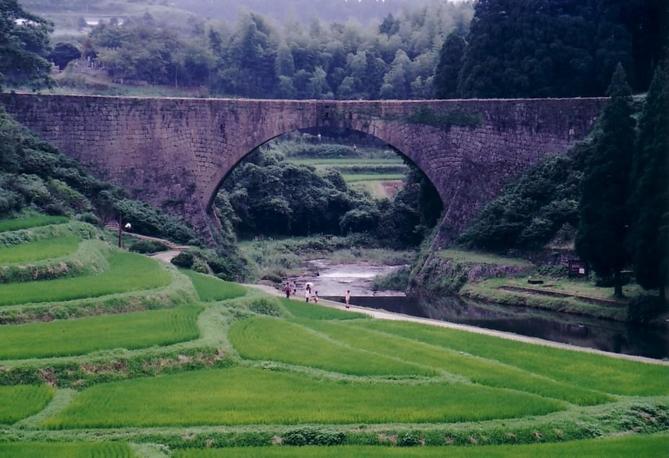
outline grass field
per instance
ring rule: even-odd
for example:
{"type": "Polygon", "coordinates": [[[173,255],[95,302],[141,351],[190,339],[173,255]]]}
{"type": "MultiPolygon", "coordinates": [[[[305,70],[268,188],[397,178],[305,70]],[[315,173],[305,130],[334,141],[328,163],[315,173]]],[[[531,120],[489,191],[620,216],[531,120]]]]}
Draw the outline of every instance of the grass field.
{"type": "Polygon", "coordinates": [[[0,424],[6,424],[13,423],[36,413],[43,409],[52,397],[52,390],[44,385],[39,386],[35,385],[20,385],[16,386],[0,386],[0,424]]]}
{"type": "Polygon", "coordinates": [[[529,345],[515,341],[455,330],[423,326],[411,323],[391,322],[375,320],[364,324],[364,328],[377,330],[461,352],[493,360],[562,382],[613,394],[640,396],[647,395],[669,395],[669,367],[649,364],[643,364],[586,353],[569,351],[535,345],[529,345]]]}
{"type": "Polygon", "coordinates": [[[43,226],[68,222],[69,218],[62,216],[38,215],[32,215],[28,216],[24,216],[11,219],[0,220],[0,232],[16,231],[17,230],[43,226]]]}
{"type": "Polygon", "coordinates": [[[230,331],[229,337],[235,348],[243,358],[258,360],[271,360],[312,367],[325,370],[355,375],[436,375],[437,371],[427,368],[422,368],[408,362],[394,360],[388,357],[359,350],[354,347],[348,347],[335,340],[329,339],[308,330],[300,325],[273,318],[258,317],[237,322],[230,331]]]}
{"type": "Polygon", "coordinates": [[[353,313],[330,308],[314,306],[313,304],[307,304],[306,302],[300,301],[281,299],[281,304],[293,318],[304,318],[314,320],[346,320],[353,319],[364,318],[367,316],[357,313],[353,313]]]}
{"type": "MultiPolygon", "coordinates": [[[[396,321],[383,321],[343,310],[266,296],[258,290],[189,271],[176,271],[148,258],[101,246],[110,264],[101,274],[0,285],[0,305],[37,303],[41,305],[3,308],[0,319],[14,324],[0,325],[0,457],[103,457],[334,456],[634,456],[664,456],[669,448],[669,367],[535,345],[470,332],[396,321]],[[645,435],[614,437],[631,431],[645,435]],[[135,293],[100,297],[128,291],[135,293]],[[321,447],[290,447],[301,444],[321,447]]],[[[76,240],[55,236],[48,241],[31,242],[0,252],[4,263],[57,259],[76,246],[76,240]]],[[[463,261],[509,264],[506,258],[449,250],[441,254],[463,261]]],[[[277,252],[304,253],[313,241],[275,241],[277,252]]],[[[353,250],[333,249],[333,258],[353,257],[353,250]]],[[[390,255],[366,250],[365,257],[390,255]]],[[[97,259],[81,257],[90,264],[103,260],[97,259]]],[[[342,241],[318,240],[333,246],[342,241]]]]}
{"type": "Polygon", "coordinates": [[[135,458],[136,456],[128,445],[123,443],[86,443],[82,442],[76,443],[47,443],[43,442],[39,443],[32,442],[26,443],[4,443],[0,442],[0,456],[19,458],[135,458]]]}
{"type": "Polygon", "coordinates": [[[38,240],[10,247],[0,247],[0,265],[15,264],[33,262],[52,258],[56,258],[72,254],[77,248],[80,240],[74,236],[64,236],[55,238],[38,240]]]}
{"type": "Polygon", "coordinates": [[[490,458],[507,457],[530,458],[540,457],[547,458],[557,458],[574,457],[589,458],[652,457],[666,457],[669,450],[669,434],[647,436],[627,436],[611,438],[574,441],[556,444],[516,445],[511,446],[447,447],[372,447],[366,446],[312,447],[294,447],[248,448],[201,450],[186,450],[177,452],[174,458],[264,457],[307,457],[326,458],[349,457],[371,458],[394,457],[417,457],[490,458]]]}
{"type": "Polygon", "coordinates": [[[50,323],[35,323],[20,325],[10,325],[0,326],[0,359],[20,359],[59,356],[79,355],[101,350],[117,348],[134,349],[148,347],[155,345],[165,345],[198,338],[197,318],[202,309],[196,305],[173,309],[137,312],[127,314],[55,321],[50,323]]]}
{"type": "Polygon", "coordinates": [[[167,285],[170,280],[170,273],[160,266],[158,262],[140,255],[120,252],[112,252],[109,256],[109,269],[101,274],[70,278],[19,283],[0,284],[0,305],[64,301],[89,297],[97,297],[110,294],[156,288],[167,285]]]}
{"type": "Polygon", "coordinates": [[[206,302],[228,300],[246,295],[246,290],[243,286],[233,283],[227,282],[211,276],[198,273],[188,270],[181,271],[190,278],[200,299],[206,302]]]}
{"type": "Polygon", "coordinates": [[[448,422],[513,417],[519,415],[539,415],[562,409],[561,403],[525,394],[462,384],[376,384],[319,380],[291,373],[249,368],[230,368],[156,377],[97,385],[85,390],[62,412],[44,422],[46,427],[54,429],[92,427],[190,425],[293,424],[306,423],[357,423],[448,422]]]}

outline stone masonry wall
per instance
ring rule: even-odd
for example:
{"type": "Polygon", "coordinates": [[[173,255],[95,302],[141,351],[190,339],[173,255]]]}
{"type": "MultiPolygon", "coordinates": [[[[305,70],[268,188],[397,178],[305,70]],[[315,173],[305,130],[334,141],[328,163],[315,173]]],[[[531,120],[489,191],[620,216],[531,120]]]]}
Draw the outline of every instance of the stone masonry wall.
{"type": "Polygon", "coordinates": [[[280,135],[299,129],[333,126],[353,129],[379,138],[415,163],[431,180],[443,199],[445,212],[441,230],[447,241],[455,237],[488,201],[492,199],[507,182],[545,157],[563,153],[589,133],[605,100],[600,98],[555,99],[516,99],[413,101],[313,101],[150,98],[1,94],[0,101],[9,113],[40,136],[83,164],[95,175],[125,188],[133,196],[184,217],[213,241],[211,204],[222,181],[235,165],[255,148],[280,135]]]}

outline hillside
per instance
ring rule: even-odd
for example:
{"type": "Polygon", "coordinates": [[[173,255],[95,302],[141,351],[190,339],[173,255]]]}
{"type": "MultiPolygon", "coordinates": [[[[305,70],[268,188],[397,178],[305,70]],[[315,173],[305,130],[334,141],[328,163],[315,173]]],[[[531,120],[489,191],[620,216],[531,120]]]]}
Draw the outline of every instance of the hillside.
{"type": "Polygon", "coordinates": [[[100,232],[86,223],[38,216],[0,221],[0,271],[7,273],[0,286],[0,421],[5,439],[0,444],[0,454],[12,456],[89,456],[93,453],[125,457],[178,456],[182,457],[307,455],[328,456],[386,456],[410,452],[416,456],[439,456],[449,444],[449,451],[474,456],[562,455],[575,450],[615,451],[624,455],[655,456],[669,445],[667,390],[668,367],[536,345],[453,329],[372,319],[358,313],[267,296],[260,291],[169,266],[143,256],[120,251],[99,240],[100,232]],[[49,266],[64,264],[78,267],[56,274],[49,266]],[[29,280],[11,274],[25,269],[33,273],[29,280]],[[329,447],[292,449],[299,445],[329,447]]]}

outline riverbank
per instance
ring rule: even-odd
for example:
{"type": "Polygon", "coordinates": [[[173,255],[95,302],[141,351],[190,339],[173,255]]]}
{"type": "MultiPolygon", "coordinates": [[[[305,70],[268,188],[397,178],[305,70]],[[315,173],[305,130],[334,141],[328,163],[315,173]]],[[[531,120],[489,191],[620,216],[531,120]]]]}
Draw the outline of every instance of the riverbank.
{"type": "Polygon", "coordinates": [[[422,265],[415,267],[411,280],[410,292],[416,295],[438,297],[445,295],[455,295],[474,300],[499,305],[526,307],[625,322],[630,321],[650,321],[658,312],[642,304],[646,294],[636,283],[624,286],[625,299],[614,298],[612,288],[596,286],[591,279],[572,279],[553,274],[542,274],[552,270],[534,264],[528,260],[455,249],[447,249],[428,255],[422,265]]]}
{"type": "MultiPolygon", "coordinates": [[[[422,324],[437,327],[465,331],[477,334],[491,336],[519,342],[536,344],[553,348],[574,350],[581,352],[603,355],[619,359],[669,366],[669,361],[647,357],[610,352],[533,337],[507,332],[460,324],[445,321],[419,317],[361,306],[351,305],[347,308],[344,304],[330,300],[321,300],[318,305],[334,309],[342,310],[353,313],[359,313],[377,319],[391,321],[398,321],[422,324]]],[[[275,288],[267,285],[250,284],[245,286],[257,289],[275,296],[281,296],[281,292],[275,288]]]]}

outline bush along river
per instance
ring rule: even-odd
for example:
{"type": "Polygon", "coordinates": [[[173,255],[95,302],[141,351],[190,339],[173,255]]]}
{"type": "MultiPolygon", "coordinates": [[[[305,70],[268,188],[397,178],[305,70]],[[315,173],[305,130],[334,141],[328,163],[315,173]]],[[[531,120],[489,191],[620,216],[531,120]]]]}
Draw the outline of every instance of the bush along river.
{"type": "Polygon", "coordinates": [[[369,264],[331,264],[325,259],[310,261],[309,273],[294,279],[298,285],[311,282],[321,298],[342,302],[347,289],[351,291],[351,304],[414,316],[503,331],[611,352],[635,355],[661,359],[669,359],[669,332],[666,326],[654,326],[616,321],[526,307],[493,304],[462,298],[455,294],[427,295],[408,295],[394,291],[374,291],[373,281],[376,276],[387,274],[401,267],[369,264]]]}

